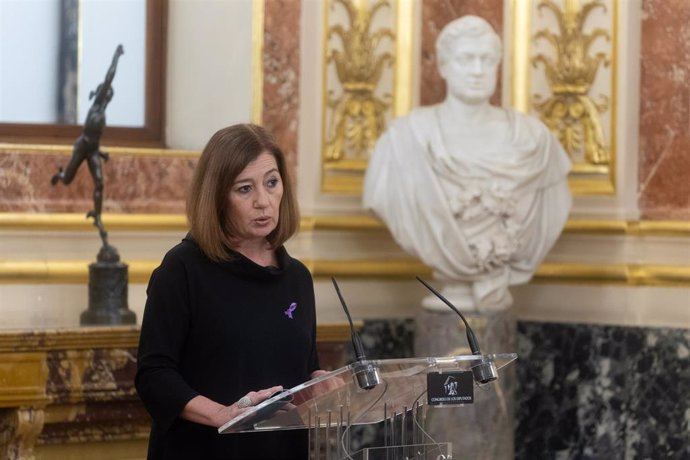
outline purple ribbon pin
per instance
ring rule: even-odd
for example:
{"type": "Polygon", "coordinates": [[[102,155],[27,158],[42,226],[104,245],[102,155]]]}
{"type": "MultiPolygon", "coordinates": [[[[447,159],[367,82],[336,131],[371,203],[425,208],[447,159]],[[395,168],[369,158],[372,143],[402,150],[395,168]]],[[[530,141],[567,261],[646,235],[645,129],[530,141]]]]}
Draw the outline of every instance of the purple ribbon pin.
{"type": "Polygon", "coordinates": [[[293,319],[293,317],[292,315],[294,311],[297,307],[297,304],[293,302],[294,303],[291,303],[288,309],[284,312],[289,318],[289,319],[293,319]]]}

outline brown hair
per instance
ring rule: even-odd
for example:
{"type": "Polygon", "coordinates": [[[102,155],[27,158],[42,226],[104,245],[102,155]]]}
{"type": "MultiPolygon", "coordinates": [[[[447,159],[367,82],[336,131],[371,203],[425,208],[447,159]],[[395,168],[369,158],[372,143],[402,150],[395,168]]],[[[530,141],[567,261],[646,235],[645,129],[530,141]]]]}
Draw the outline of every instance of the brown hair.
{"type": "Polygon", "coordinates": [[[266,152],[274,156],[283,184],[283,195],[280,203],[278,224],[275,229],[267,236],[267,240],[273,249],[279,247],[295,233],[299,225],[299,212],[287,168],[284,154],[271,135],[262,127],[252,124],[236,124],[217,131],[207,143],[196,166],[187,200],[187,216],[191,235],[207,257],[215,261],[229,260],[231,257],[228,251],[237,236],[232,222],[227,218],[229,209],[228,194],[230,188],[240,173],[262,153],[266,152]]]}

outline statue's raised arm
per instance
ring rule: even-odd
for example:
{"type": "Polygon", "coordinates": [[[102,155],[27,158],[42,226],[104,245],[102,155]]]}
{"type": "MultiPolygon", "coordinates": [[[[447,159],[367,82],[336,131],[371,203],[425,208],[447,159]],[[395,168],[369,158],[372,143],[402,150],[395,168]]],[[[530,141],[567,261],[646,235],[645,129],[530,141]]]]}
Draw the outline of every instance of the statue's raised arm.
{"type": "Polygon", "coordinates": [[[96,90],[90,92],[89,99],[91,99],[95,96],[97,100],[102,98],[108,91],[111,87],[111,85],[116,73],[118,63],[120,56],[124,54],[123,46],[119,44],[116,49],[110,66],[106,74],[104,81],[98,86],[96,90]]]}

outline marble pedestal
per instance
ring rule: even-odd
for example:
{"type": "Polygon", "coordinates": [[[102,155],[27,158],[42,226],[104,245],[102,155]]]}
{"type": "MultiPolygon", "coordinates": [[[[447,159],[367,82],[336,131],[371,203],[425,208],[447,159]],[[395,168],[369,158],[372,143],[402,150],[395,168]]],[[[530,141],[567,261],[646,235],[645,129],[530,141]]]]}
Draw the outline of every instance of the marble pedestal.
{"type": "MultiPolygon", "coordinates": [[[[484,387],[475,387],[475,404],[430,409],[427,420],[428,433],[438,442],[452,442],[454,457],[463,458],[501,460],[514,459],[514,414],[515,368],[520,359],[510,364],[499,371],[499,380],[484,387]]],[[[468,345],[463,323],[455,312],[422,309],[415,319],[415,356],[445,356],[471,353],[468,345]]],[[[517,351],[516,322],[510,310],[487,314],[469,313],[465,315],[477,338],[483,354],[517,351]]]]}

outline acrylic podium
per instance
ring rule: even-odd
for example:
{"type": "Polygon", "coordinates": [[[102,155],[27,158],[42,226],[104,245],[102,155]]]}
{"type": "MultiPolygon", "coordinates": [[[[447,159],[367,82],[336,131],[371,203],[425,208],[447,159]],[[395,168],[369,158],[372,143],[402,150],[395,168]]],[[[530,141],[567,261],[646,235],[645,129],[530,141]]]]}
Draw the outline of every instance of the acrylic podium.
{"type": "Polygon", "coordinates": [[[445,406],[444,410],[463,411],[464,401],[471,401],[471,397],[458,395],[455,379],[469,381],[469,387],[492,385],[491,380],[499,376],[499,370],[517,358],[516,353],[359,361],[287,390],[257,405],[220,427],[218,433],[233,433],[266,430],[309,429],[311,459],[339,460],[343,459],[364,460],[389,459],[452,459],[452,444],[442,439],[432,439],[425,430],[426,414],[430,407],[445,406]],[[354,431],[369,424],[377,434],[377,445],[360,448],[354,431]],[[435,387],[428,393],[428,385],[439,385],[432,382],[441,382],[440,395],[435,387]]]}

